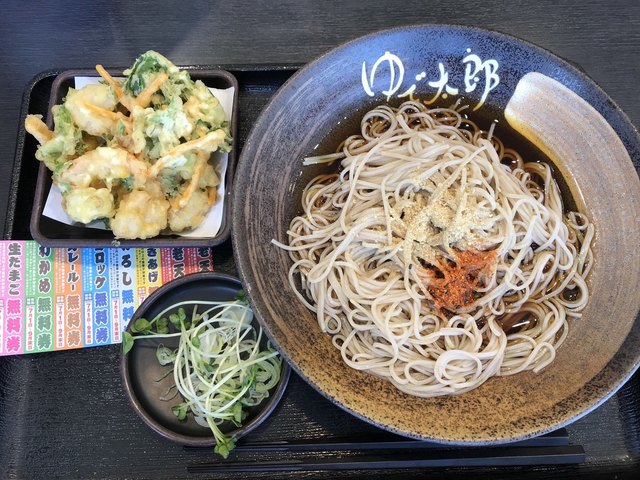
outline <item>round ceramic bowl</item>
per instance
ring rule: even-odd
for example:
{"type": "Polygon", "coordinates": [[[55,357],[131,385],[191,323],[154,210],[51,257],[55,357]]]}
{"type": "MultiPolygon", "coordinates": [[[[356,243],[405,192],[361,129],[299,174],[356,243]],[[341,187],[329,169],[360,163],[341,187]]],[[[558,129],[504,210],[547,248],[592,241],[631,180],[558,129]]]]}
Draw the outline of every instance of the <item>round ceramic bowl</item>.
{"type": "Polygon", "coordinates": [[[637,246],[640,236],[640,184],[636,170],[640,162],[640,139],[633,125],[611,99],[580,70],[545,50],[509,36],[470,27],[425,25],[388,30],[358,39],[327,53],[295,74],[274,97],[258,119],[241,153],[234,189],[249,193],[233,204],[233,242],[237,265],[256,315],[294,369],[323,395],[348,411],[383,428],[406,436],[452,444],[485,445],[519,440],[549,432],[571,422],[600,405],[632,375],[640,363],[640,322],[636,318],[640,304],[640,255],[637,246]],[[539,374],[529,372],[491,379],[475,390],[456,396],[419,398],[402,393],[385,380],[347,367],[328,336],[321,333],[314,315],[295,296],[287,278],[291,262],[286,252],[272,245],[272,238],[285,243],[290,220],[301,211],[301,192],[311,178],[336,166],[302,166],[303,157],[333,152],[342,139],[357,132],[363,112],[382,104],[397,105],[411,96],[443,106],[459,100],[468,106],[468,116],[485,128],[496,121],[496,136],[528,157],[545,159],[553,164],[564,196],[595,224],[594,264],[588,279],[590,299],[582,318],[573,322],[566,342],[558,349],[556,360],[539,374]]]}
{"type": "MultiPolygon", "coordinates": [[[[149,427],[167,439],[189,446],[214,446],[216,442],[210,429],[201,426],[195,422],[192,415],[188,415],[185,421],[179,420],[170,408],[183,400],[178,396],[171,401],[165,401],[160,398],[167,397],[169,388],[173,385],[173,375],[166,375],[171,366],[161,366],[156,357],[156,350],[159,344],[174,348],[178,343],[176,339],[150,339],[136,340],[132,349],[121,360],[121,376],[126,393],[135,411],[149,427]]],[[[138,318],[152,319],[163,310],[176,302],[188,300],[203,300],[226,301],[233,300],[242,288],[240,280],[227,275],[215,273],[198,273],[182,277],[164,285],[150,295],[140,306],[130,321],[128,332],[138,318]]],[[[273,412],[285,391],[290,373],[290,366],[283,360],[280,382],[271,391],[269,397],[260,404],[249,409],[249,414],[241,427],[237,427],[230,422],[224,422],[220,427],[224,433],[238,439],[256,428],[273,412]]]]}

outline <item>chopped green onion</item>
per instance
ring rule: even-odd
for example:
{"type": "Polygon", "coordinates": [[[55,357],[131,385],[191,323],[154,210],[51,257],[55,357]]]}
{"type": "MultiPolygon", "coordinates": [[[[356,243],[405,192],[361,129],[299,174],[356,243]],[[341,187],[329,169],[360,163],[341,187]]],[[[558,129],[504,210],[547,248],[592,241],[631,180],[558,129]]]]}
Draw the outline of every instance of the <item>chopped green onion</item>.
{"type": "Polygon", "coordinates": [[[169,348],[161,344],[158,347],[156,351],[156,356],[160,365],[164,366],[172,363],[175,361],[176,353],[169,348]]]}
{"type": "Polygon", "coordinates": [[[342,152],[324,155],[307,157],[303,159],[303,166],[307,166],[317,164],[326,163],[330,163],[337,160],[341,160],[347,156],[342,152]]]}

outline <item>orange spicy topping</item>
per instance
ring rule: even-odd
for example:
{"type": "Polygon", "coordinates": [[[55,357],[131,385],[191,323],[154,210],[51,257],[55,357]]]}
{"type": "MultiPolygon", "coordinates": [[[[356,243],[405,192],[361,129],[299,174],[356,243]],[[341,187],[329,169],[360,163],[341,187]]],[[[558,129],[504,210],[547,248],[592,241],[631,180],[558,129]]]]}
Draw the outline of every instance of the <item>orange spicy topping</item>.
{"type": "Polygon", "coordinates": [[[426,279],[425,286],[433,298],[436,308],[448,310],[454,312],[472,305],[476,299],[476,291],[484,286],[486,280],[491,274],[495,264],[497,254],[496,250],[483,251],[469,250],[455,253],[455,263],[445,260],[440,260],[437,268],[433,267],[426,270],[426,279]]]}

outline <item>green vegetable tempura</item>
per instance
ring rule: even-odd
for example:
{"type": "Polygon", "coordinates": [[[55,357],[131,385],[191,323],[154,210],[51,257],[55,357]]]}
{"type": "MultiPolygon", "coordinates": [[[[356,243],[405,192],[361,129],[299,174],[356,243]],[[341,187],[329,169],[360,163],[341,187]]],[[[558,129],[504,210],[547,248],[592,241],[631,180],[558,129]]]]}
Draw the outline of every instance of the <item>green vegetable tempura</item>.
{"type": "Polygon", "coordinates": [[[219,177],[209,155],[215,151],[229,152],[231,143],[230,127],[219,101],[200,80],[193,81],[188,72],[181,70],[158,52],[148,51],[139,57],[131,68],[124,71],[125,80],[114,79],[101,65],[95,66],[103,81],[78,89],[70,88],[63,104],[53,107],[54,130],[50,131],[39,116],[28,115],[24,127],[41,143],[35,155],[53,172],[53,182],[63,194],[63,207],[72,220],[83,223],[102,220],[111,228],[117,238],[147,238],[155,236],[167,228],[175,233],[199,226],[215,201],[219,177]]]}

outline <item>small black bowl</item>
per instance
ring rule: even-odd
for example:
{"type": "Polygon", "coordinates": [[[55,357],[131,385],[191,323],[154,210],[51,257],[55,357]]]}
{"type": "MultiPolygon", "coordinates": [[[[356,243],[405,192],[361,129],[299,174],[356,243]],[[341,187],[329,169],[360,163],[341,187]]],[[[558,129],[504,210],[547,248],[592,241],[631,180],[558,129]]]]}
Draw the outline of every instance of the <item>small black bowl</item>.
{"type": "MultiPolygon", "coordinates": [[[[203,427],[196,423],[191,414],[183,421],[178,420],[170,408],[182,401],[180,395],[170,401],[161,400],[173,383],[173,376],[170,374],[159,381],[173,366],[161,366],[156,359],[156,349],[161,343],[171,348],[177,347],[179,341],[175,338],[165,339],[149,339],[137,339],[133,347],[127,355],[123,355],[121,361],[121,374],[125,390],[134,409],[147,425],[164,437],[184,445],[201,447],[214,446],[216,442],[210,429],[203,427]]],[[[175,280],[159,288],[144,301],[135,313],[129,324],[128,332],[139,317],[151,319],[167,307],[176,302],[188,300],[205,300],[226,301],[233,300],[243,287],[238,279],[227,275],[209,272],[188,275],[175,280]]],[[[274,411],[286,388],[290,373],[290,367],[283,358],[280,382],[272,389],[268,398],[260,404],[247,410],[249,414],[242,426],[238,428],[230,422],[224,422],[220,427],[225,434],[231,434],[237,439],[259,426],[274,411]]],[[[263,335],[265,343],[269,340],[263,335]]]]}

